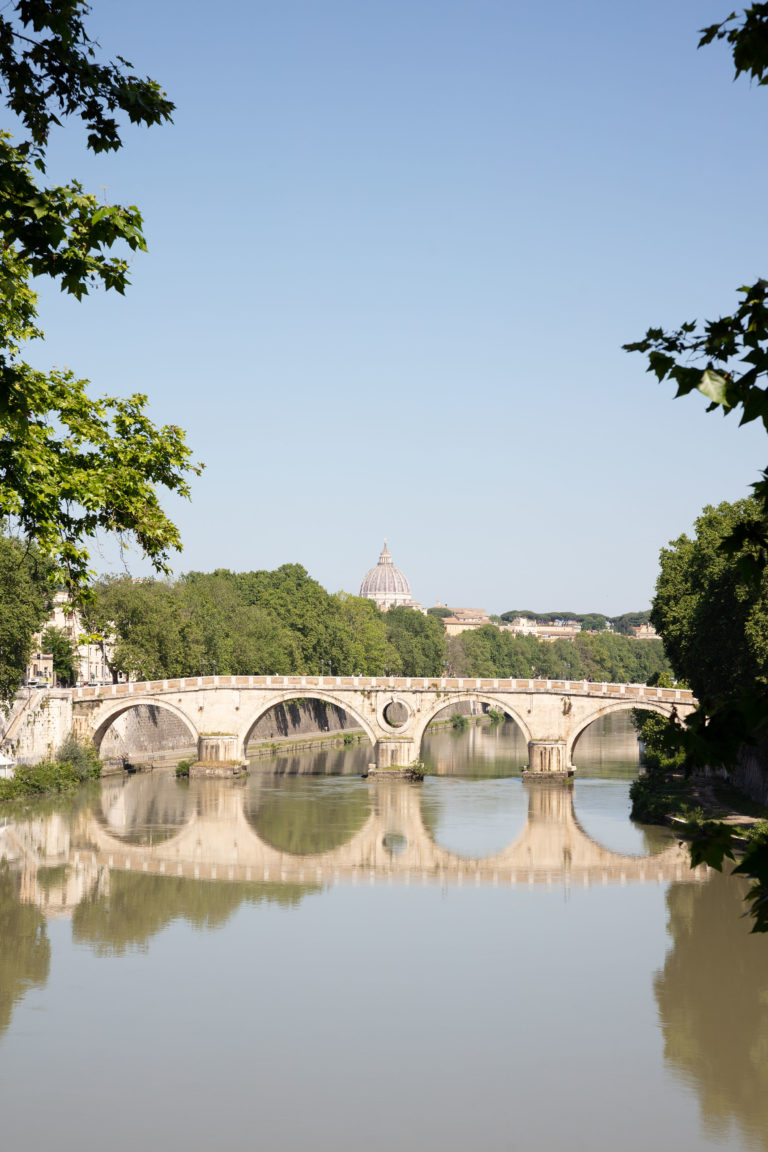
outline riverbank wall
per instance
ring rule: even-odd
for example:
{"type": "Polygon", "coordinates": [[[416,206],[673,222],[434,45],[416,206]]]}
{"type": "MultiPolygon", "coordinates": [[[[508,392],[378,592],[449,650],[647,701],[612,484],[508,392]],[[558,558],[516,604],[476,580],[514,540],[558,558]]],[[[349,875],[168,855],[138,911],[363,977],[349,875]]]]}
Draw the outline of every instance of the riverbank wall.
{"type": "Polygon", "coordinates": [[[72,695],[65,689],[42,689],[28,688],[20,692],[7,713],[0,713],[0,746],[5,754],[20,764],[35,764],[46,758],[52,757],[72,730],[72,695]]]}
{"type": "Polygon", "coordinates": [[[763,805],[768,805],[768,738],[754,744],[742,746],[735,765],[730,771],[718,770],[713,773],[728,779],[734,784],[748,797],[763,805]]]}

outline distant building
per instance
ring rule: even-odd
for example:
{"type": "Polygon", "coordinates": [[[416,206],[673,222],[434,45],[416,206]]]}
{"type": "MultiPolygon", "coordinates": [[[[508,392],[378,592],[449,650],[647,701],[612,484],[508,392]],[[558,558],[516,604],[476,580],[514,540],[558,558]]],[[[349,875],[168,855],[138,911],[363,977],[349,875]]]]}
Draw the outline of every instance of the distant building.
{"type": "Polygon", "coordinates": [[[633,637],[637,639],[654,639],[658,638],[658,634],[654,626],[649,623],[633,626],[632,631],[633,637]]]}
{"type": "Polygon", "coordinates": [[[580,622],[554,621],[541,623],[526,617],[517,617],[509,624],[501,625],[501,629],[517,635],[528,635],[544,641],[553,641],[557,639],[567,639],[572,640],[581,630],[580,622]]]}
{"type": "MultiPolygon", "coordinates": [[[[107,664],[107,656],[110,652],[111,643],[90,643],[83,633],[83,625],[79,613],[69,607],[69,599],[66,592],[55,592],[52,610],[43,630],[34,636],[34,650],[29,659],[26,671],[26,681],[36,681],[42,686],[54,686],[53,655],[42,651],[42,635],[46,628],[54,628],[66,634],[72,642],[76,651],[76,683],[81,684],[111,682],[112,677],[107,664]]],[[[121,672],[119,679],[123,683],[125,678],[121,672]]]]}
{"type": "Polygon", "coordinates": [[[386,611],[394,607],[406,607],[422,612],[420,604],[412,599],[408,581],[402,572],[394,565],[385,540],[377,565],[368,571],[362,582],[359,595],[375,601],[380,610],[386,611]]]}
{"type": "Polygon", "coordinates": [[[451,616],[443,618],[443,623],[448,637],[455,636],[465,631],[479,628],[491,623],[486,610],[455,608],[451,616]]]}

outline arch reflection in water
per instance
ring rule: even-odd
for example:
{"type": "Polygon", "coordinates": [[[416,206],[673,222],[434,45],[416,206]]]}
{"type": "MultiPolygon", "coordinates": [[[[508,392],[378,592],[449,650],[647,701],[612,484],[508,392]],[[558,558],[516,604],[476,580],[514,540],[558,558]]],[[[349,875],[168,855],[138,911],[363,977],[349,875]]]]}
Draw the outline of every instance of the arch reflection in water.
{"type": "Polygon", "coordinates": [[[101,816],[105,826],[111,834],[125,842],[140,845],[156,844],[168,839],[191,819],[193,801],[186,785],[167,774],[159,773],[152,775],[137,774],[132,776],[111,777],[103,782],[101,793],[101,816]]]}
{"type": "Polygon", "coordinates": [[[278,777],[259,775],[251,778],[246,789],[244,809],[246,818],[259,839],[277,851],[300,856],[323,855],[345,844],[363,828],[371,814],[371,792],[365,780],[331,777],[322,788],[313,787],[313,781],[303,776],[278,777]]]}
{"type": "MultiPolygon", "coordinates": [[[[673,840],[670,847],[651,858],[615,853],[588,837],[574,815],[572,788],[526,784],[526,821],[519,835],[491,855],[469,857],[440,846],[429,831],[435,820],[435,791],[453,785],[432,780],[425,787],[400,781],[312,778],[295,781],[305,791],[298,795],[303,821],[290,821],[289,810],[274,792],[287,781],[254,781],[246,788],[213,781],[198,781],[188,789],[189,800],[171,812],[163,806],[162,837],[156,838],[145,829],[140,837],[126,837],[109,827],[101,809],[82,811],[65,836],[59,832],[54,860],[44,854],[45,836],[18,850],[28,868],[52,863],[71,865],[67,899],[76,900],[78,887],[91,885],[106,871],[135,871],[200,879],[252,882],[328,883],[374,879],[448,883],[509,884],[557,879],[584,884],[697,877],[689,871],[687,852],[673,840]],[[391,850],[393,836],[402,837],[406,847],[394,854],[391,850]],[[187,821],[170,829],[166,819],[170,814],[187,821]],[[326,809],[328,829],[316,815],[326,809]]],[[[142,790],[137,790],[136,827],[140,824],[142,790]]],[[[18,844],[25,838],[22,829],[15,830],[18,844]]]]}

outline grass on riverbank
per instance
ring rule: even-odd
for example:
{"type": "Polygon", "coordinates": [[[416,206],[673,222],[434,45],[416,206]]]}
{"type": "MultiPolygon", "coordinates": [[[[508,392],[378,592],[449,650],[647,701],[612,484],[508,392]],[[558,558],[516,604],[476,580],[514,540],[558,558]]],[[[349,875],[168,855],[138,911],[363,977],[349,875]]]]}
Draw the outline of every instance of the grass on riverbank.
{"type": "Polygon", "coordinates": [[[42,761],[34,765],[21,765],[17,767],[13,778],[0,780],[0,801],[9,801],[26,797],[69,792],[79,788],[82,784],[100,777],[103,764],[93,746],[81,743],[71,735],[59,748],[54,759],[42,761]]]}

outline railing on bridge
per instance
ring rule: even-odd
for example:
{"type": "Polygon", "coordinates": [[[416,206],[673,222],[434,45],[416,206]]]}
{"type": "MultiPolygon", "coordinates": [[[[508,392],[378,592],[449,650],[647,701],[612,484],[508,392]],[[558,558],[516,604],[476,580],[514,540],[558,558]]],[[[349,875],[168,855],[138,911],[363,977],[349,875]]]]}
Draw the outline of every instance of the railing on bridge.
{"type": "Polygon", "coordinates": [[[498,691],[571,693],[593,696],[614,696],[688,703],[695,703],[692,692],[687,689],[583,680],[477,678],[381,677],[304,675],[236,676],[200,676],[108,685],[84,686],[72,689],[74,699],[86,699],[166,692],[184,692],[202,688],[227,689],[265,688],[279,690],[294,689],[298,691],[310,688],[341,690],[345,689],[364,690],[372,689],[421,691],[498,691]]]}

